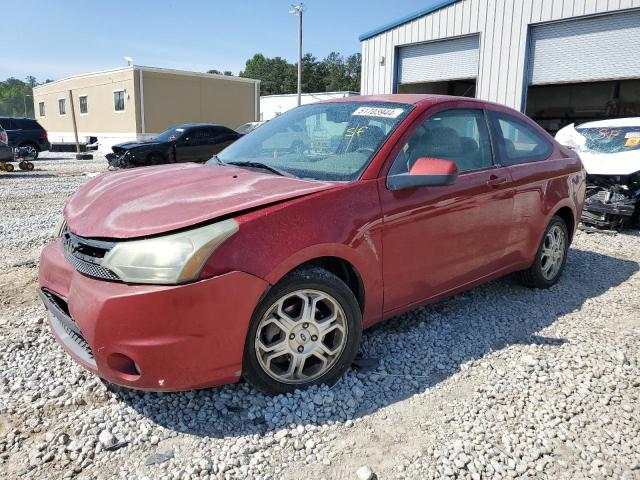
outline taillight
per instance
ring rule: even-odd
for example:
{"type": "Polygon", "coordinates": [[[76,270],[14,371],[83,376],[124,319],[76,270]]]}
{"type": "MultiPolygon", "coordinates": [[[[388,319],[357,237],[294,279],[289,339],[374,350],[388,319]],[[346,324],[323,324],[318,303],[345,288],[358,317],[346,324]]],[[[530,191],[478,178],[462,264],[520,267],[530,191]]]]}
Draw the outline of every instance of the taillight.
{"type": "Polygon", "coordinates": [[[40,139],[43,140],[47,140],[48,138],[48,134],[46,130],[43,130],[40,135],[40,139]]]}

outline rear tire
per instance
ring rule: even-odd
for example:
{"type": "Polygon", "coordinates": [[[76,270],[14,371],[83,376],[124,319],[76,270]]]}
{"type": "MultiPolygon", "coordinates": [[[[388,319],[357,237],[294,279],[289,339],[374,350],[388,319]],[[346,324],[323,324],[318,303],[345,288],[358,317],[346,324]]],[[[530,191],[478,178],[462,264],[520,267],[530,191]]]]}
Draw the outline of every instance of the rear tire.
{"type": "Polygon", "coordinates": [[[358,351],[362,332],[362,319],[359,305],[353,293],[341,279],[324,269],[314,267],[294,271],[269,290],[257,307],[252,318],[246,340],[243,359],[243,374],[247,381],[256,388],[268,394],[281,394],[319,384],[334,384],[351,365],[358,351]]]}
{"type": "Polygon", "coordinates": [[[567,227],[563,219],[558,216],[553,216],[545,231],[541,241],[533,264],[529,269],[519,272],[519,279],[524,285],[532,288],[545,289],[550,287],[556,283],[560,278],[565,267],[569,244],[569,235],[567,227]]]}

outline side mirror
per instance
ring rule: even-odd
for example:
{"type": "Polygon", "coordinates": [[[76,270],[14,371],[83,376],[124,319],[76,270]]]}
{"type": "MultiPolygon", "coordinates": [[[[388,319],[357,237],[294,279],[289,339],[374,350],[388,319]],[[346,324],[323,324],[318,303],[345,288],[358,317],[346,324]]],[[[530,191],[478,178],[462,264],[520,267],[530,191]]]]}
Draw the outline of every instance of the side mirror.
{"type": "Polygon", "coordinates": [[[389,176],[387,179],[387,187],[393,191],[416,188],[426,186],[445,186],[453,184],[457,178],[458,172],[457,164],[449,160],[425,157],[421,157],[416,160],[408,173],[389,176]]]}

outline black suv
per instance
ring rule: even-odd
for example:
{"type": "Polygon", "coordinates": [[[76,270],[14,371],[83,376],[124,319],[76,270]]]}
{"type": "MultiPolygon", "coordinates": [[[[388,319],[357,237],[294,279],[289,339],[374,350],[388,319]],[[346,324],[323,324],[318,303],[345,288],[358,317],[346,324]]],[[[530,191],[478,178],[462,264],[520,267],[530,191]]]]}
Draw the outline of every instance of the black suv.
{"type": "Polygon", "coordinates": [[[6,131],[8,135],[8,144],[12,147],[27,147],[32,149],[33,158],[37,158],[39,152],[51,149],[46,130],[34,119],[7,117],[0,117],[0,124],[6,131]]]}

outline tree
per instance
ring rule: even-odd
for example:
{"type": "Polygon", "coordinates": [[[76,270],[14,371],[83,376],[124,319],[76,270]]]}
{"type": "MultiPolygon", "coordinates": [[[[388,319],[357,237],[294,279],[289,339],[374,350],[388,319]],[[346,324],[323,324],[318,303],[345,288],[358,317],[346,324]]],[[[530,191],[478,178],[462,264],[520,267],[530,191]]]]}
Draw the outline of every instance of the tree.
{"type": "Polygon", "coordinates": [[[218,75],[222,73],[220,71],[215,69],[210,69],[212,70],[209,70],[205,73],[212,74],[218,74],[218,75]]]}
{"type": "Polygon", "coordinates": [[[32,76],[28,76],[25,82],[12,77],[4,81],[0,81],[0,115],[13,116],[25,116],[25,104],[26,106],[26,115],[34,119],[33,98],[33,87],[38,85],[36,78],[32,76]]]}

